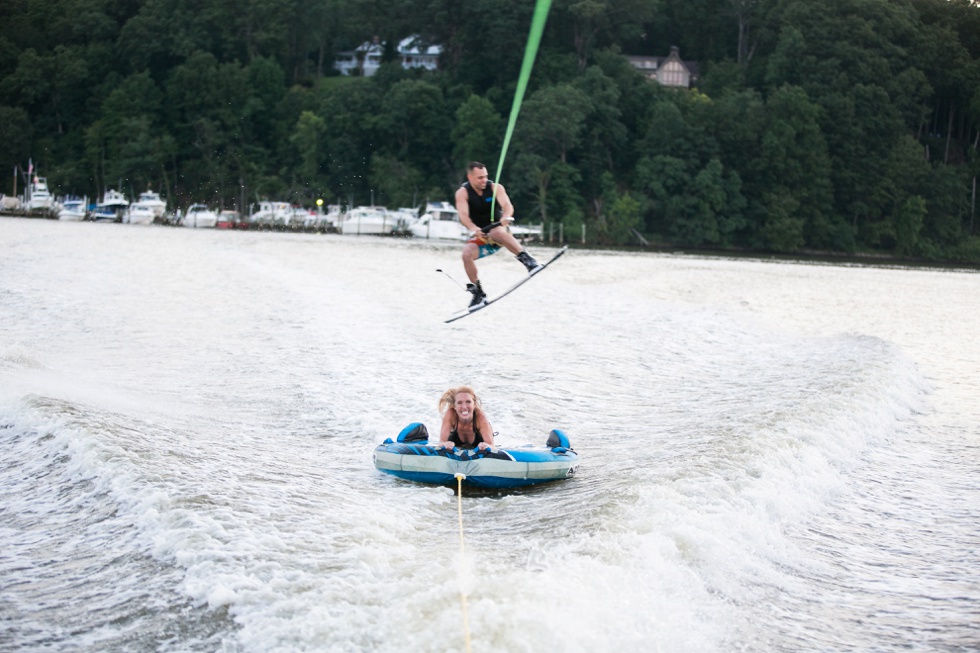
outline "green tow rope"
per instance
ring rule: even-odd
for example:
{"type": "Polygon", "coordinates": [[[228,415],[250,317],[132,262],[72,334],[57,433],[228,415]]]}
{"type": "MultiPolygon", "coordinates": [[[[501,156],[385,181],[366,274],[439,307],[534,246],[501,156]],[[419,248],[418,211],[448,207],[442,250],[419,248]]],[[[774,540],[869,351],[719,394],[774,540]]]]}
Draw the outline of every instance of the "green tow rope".
{"type": "MultiPolygon", "coordinates": [[[[520,75],[515,94],[495,178],[498,183],[501,178],[505,159],[536,56],[540,43],[552,0],[537,0],[534,12],[520,75]]],[[[491,204],[491,216],[494,216],[497,184],[494,184],[494,191],[491,204]]]]}

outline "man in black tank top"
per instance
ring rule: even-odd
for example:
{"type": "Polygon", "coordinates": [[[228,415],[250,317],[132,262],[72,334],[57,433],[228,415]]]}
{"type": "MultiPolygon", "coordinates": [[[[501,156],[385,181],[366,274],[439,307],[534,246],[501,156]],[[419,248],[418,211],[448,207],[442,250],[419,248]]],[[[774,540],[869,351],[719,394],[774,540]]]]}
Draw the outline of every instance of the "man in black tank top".
{"type": "Polygon", "coordinates": [[[467,179],[455,193],[455,203],[462,225],[476,233],[464,246],[462,257],[465,271],[470,282],[467,287],[473,296],[470,303],[471,308],[486,303],[486,296],[479,281],[476,260],[493,254],[503,246],[515,255],[531,274],[541,267],[524,249],[508,229],[509,223],[513,221],[514,208],[503,186],[488,179],[488,173],[485,164],[474,161],[467,165],[467,179]]]}

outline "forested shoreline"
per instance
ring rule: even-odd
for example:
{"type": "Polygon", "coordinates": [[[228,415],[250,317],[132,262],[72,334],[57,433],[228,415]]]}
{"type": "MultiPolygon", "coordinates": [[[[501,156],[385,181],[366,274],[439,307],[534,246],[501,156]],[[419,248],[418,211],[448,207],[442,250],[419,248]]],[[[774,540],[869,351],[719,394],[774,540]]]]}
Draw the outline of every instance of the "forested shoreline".
{"type": "MultiPolygon", "coordinates": [[[[524,221],[560,225],[569,239],[585,230],[590,242],[612,245],[636,243],[636,232],[658,245],[791,252],[815,251],[980,262],[976,179],[980,172],[980,6],[969,0],[555,0],[501,177],[524,221]],[[700,69],[700,78],[691,90],[666,89],[638,74],[623,54],[665,56],[673,45],[700,69]]],[[[31,161],[56,192],[97,196],[108,186],[132,195],[152,185],[178,207],[198,201],[239,210],[258,199],[399,206],[450,199],[468,160],[482,160],[495,174],[534,6],[529,0],[307,0],[246,0],[234,3],[185,0],[4,0],[0,29],[0,162],[10,171],[31,161]],[[338,77],[332,67],[335,55],[376,37],[391,45],[412,34],[443,47],[439,72],[409,71],[392,62],[370,78],[338,77]]]]}

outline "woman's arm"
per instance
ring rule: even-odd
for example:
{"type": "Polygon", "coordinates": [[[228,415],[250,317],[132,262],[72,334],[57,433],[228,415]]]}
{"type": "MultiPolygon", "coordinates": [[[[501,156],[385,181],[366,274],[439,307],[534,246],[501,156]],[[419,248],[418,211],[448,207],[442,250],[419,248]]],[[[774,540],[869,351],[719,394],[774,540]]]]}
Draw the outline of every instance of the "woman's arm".
{"type": "Polygon", "coordinates": [[[494,445],[493,430],[489,421],[485,414],[481,411],[479,418],[479,428],[483,441],[488,446],[479,448],[483,448],[491,447],[494,445]]]}
{"type": "Polygon", "coordinates": [[[455,413],[454,409],[450,408],[444,413],[440,432],[439,445],[452,444],[449,440],[450,432],[452,431],[453,423],[453,417],[455,413]]]}

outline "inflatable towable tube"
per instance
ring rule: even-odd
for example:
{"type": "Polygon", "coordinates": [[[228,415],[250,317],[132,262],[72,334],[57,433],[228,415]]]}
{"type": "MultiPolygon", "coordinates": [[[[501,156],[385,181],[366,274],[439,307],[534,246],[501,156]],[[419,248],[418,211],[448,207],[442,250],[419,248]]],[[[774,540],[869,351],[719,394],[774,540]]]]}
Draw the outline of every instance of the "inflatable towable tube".
{"type": "Polygon", "coordinates": [[[572,448],[566,435],[557,429],[551,431],[544,446],[526,445],[514,448],[470,449],[447,449],[428,444],[428,431],[424,424],[416,422],[405,427],[394,441],[388,438],[374,450],[374,465],[381,471],[406,480],[437,485],[457,485],[456,474],[464,474],[463,484],[475,487],[495,489],[520,487],[568,478],[574,475],[579,457],[572,448]]]}

